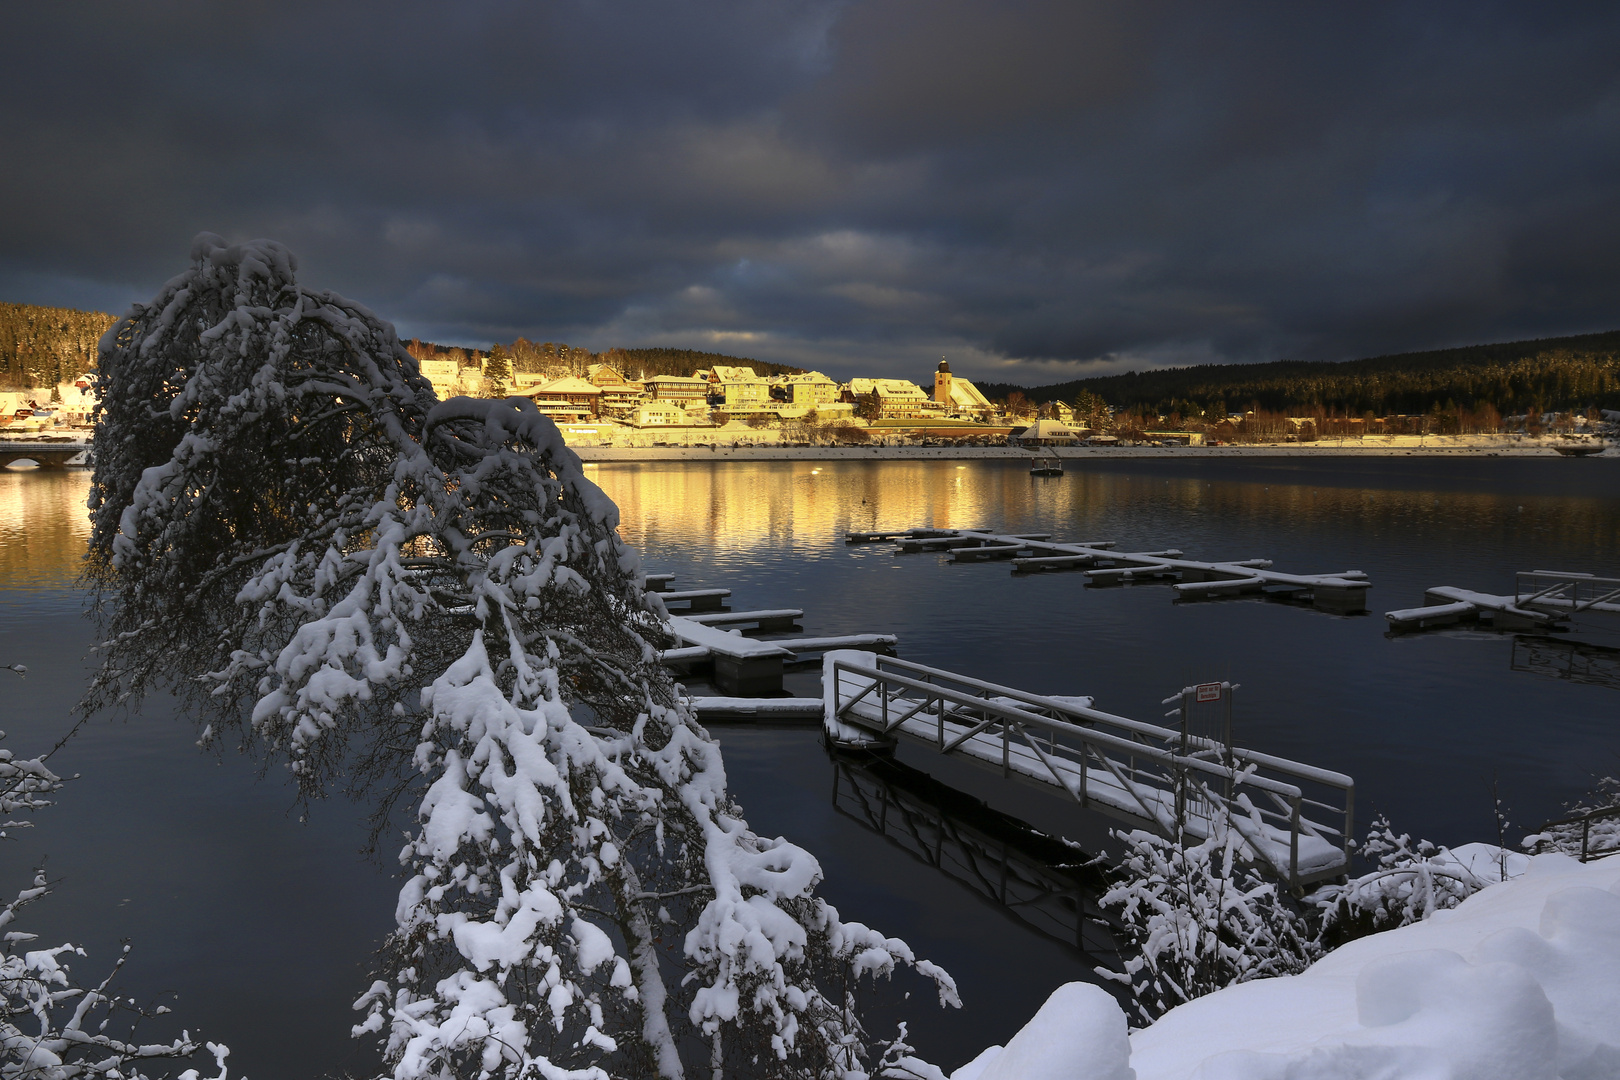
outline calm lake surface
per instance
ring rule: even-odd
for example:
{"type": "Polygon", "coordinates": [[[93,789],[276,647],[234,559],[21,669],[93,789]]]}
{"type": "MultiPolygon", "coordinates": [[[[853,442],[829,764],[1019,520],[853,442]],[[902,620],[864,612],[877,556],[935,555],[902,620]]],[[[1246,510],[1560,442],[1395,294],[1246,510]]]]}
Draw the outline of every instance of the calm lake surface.
{"type": "MultiPolygon", "coordinates": [[[[1388,638],[1381,611],[1421,604],[1424,588],[1443,584],[1510,593],[1516,569],[1563,569],[1620,577],[1620,466],[1604,460],[1335,459],[1101,461],[1074,466],[1064,478],[1031,478],[1019,462],[648,463],[590,466],[590,473],[621,506],[624,536],[682,587],[730,587],[734,608],[803,607],[806,634],[897,633],[902,657],[1038,692],[1094,695],[1107,711],[1153,721],[1163,699],[1190,682],[1227,679],[1241,684],[1234,726],[1239,743],[1354,775],[1359,828],[1382,812],[1400,829],[1447,843],[1496,839],[1492,779],[1508,807],[1512,842],[1620,766],[1620,615],[1592,617],[1551,641],[1463,630],[1388,638]],[[1371,615],[1344,618],[1259,599],[1177,605],[1166,587],[1089,588],[1082,574],[1013,577],[1004,564],[952,566],[937,556],[894,556],[887,545],[845,546],[844,531],[926,525],[1051,532],[1057,540],[1116,540],[1126,551],[1178,547],[1195,559],[1273,558],[1277,569],[1302,573],[1360,569],[1372,576],[1371,615]]],[[[58,771],[82,776],[6,850],[9,890],[43,859],[59,890],[25,914],[25,929],[90,947],[80,977],[99,976],[126,937],[136,946],[123,986],[143,997],[172,990],[177,1013],[194,1032],[232,1045],[234,1074],[269,1080],[365,1071],[375,1055],[348,1039],[349,1003],[366,988],[368,955],[393,923],[392,850],[380,862],[362,857],[364,808],[333,797],[302,820],[279,770],[197,751],[192,723],[158,699],[128,720],[95,719],[54,761],[58,771]]],[[[918,992],[905,1011],[919,1050],[948,1069],[1012,1033],[1060,982],[1087,977],[1094,962],[1063,929],[1066,897],[1030,895],[1015,911],[996,902],[972,851],[1006,844],[1038,886],[1050,851],[1017,822],[1106,849],[1106,826],[1038,792],[903,747],[898,769],[866,770],[834,762],[809,727],[717,726],[733,789],[758,832],[784,835],[815,852],[827,873],[823,891],[845,916],[902,937],[959,979],[966,1009],[942,1015],[916,982],[899,981],[893,993],[918,992]],[[880,795],[906,811],[878,833],[867,810],[880,795]]],[[[5,674],[5,745],[19,755],[39,752],[64,732],[87,673],[90,633],[73,580],[85,538],[85,473],[0,470],[0,662],[28,665],[26,680],[5,674]]],[[[815,694],[814,675],[798,675],[789,689],[815,694]]]]}

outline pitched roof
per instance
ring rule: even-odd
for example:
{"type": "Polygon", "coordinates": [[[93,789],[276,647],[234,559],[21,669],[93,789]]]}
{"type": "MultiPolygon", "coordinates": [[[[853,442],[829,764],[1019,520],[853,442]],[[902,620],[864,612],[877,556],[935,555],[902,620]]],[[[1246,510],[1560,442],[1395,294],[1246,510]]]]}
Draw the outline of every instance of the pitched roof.
{"type": "Polygon", "coordinates": [[[568,376],[542,385],[537,388],[538,392],[553,394],[561,393],[572,394],[601,394],[601,388],[582,378],[568,376]]]}

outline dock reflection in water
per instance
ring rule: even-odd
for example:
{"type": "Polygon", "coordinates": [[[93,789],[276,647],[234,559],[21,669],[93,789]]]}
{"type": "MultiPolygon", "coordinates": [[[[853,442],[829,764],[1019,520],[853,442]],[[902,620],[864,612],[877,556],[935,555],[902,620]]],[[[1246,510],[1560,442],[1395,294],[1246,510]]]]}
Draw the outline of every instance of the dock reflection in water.
{"type": "Polygon", "coordinates": [[[1578,683],[1620,689],[1620,648],[1575,641],[1560,640],[1538,635],[1519,635],[1514,638],[1511,662],[1512,670],[1530,673],[1578,683]]]}
{"type": "Polygon", "coordinates": [[[1068,841],[1039,832],[1031,826],[890,757],[834,751],[832,801],[836,812],[881,836],[900,849],[1006,911],[1043,937],[1077,951],[1092,964],[1117,965],[1117,945],[1096,900],[1108,886],[1103,871],[1092,857],[1068,841]]]}

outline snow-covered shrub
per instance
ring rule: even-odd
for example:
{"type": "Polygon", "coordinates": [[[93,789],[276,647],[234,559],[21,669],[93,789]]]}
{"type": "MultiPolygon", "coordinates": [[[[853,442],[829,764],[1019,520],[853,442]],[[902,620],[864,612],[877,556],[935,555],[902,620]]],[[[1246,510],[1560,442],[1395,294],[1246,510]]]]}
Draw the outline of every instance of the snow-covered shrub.
{"type": "Polygon", "coordinates": [[[853,1004],[856,985],[907,964],[936,981],[942,1003],[956,1003],[952,981],[897,940],[848,922],[815,894],[821,868],[803,848],[754,834],[728,795],[722,758],[656,660],[664,613],[633,552],[617,536],[617,511],[529,399],[438,401],[389,326],[356,304],[297,286],[292,255],[270,241],[232,247],[205,233],[193,247],[193,268],[114,326],[101,343],[91,570],[109,631],[91,705],[177,682],[213,705],[205,739],[237,727],[245,739],[285,754],[307,795],[356,778],[398,793],[414,772],[421,805],[405,849],[396,927],[376,983],[357,1003],[395,1078],[677,1076],[696,1064],[716,1075],[861,1076],[871,1053],[853,1004]]]}
{"type": "Polygon", "coordinates": [[[1099,901],[1113,911],[1128,948],[1121,973],[1098,967],[1099,974],[1128,986],[1138,1015],[1147,1023],[1175,1006],[1237,982],[1302,971],[1321,953],[1309,923],[1278,891],[1278,887],[1240,859],[1246,842],[1230,824],[1216,817],[1207,840],[1188,845],[1144,831],[1114,832],[1127,847],[1115,871],[1115,882],[1099,901]]]}
{"type": "MultiPolygon", "coordinates": [[[[38,936],[13,928],[19,913],[51,892],[45,873],[36,869],[31,882],[0,908],[0,1076],[9,1080],[69,1080],[86,1076],[146,1080],[152,1067],[195,1058],[205,1047],[187,1034],[166,1043],[141,1043],[134,1039],[140,1021],[169,1011],[165,1007],[144,1008],[133,998],[114,992],[111,985],[126,963],[131,948],[127,945],[109,973],[93,986],[81,985],[73,976],[74,959],[87,954],[73,943],[40,949],[27,948],[38,936]]],[[[16,759],[9,750],[0,749],[0,811],[8,815],[45,808],[65,782],[50,770],[44,758],[16,759]]],[[[206,1047],[218,1066],[217,1080],[225,1080],[226,1047],[210,1043],[206,1047]]],[[[31,826],[27,819],[8,819],[3,826],[8,831],[31,826]]],[[[179,1080],[198,1080],[196,1069],[184,1069],[179,1080]]]]}
{"type": "MultiPolygon", "coordinates": [[[[1494,878],[1480,873],[1466,860],[1457,858],[1450,849],[1424,840],[1413,841],[1409,834],[1396,835],[1386,816],[1376,817],[1359,852],[1364,860],[1375,861],[1373,870],[1340,884],[1329,884],[1315,891],[1309,899],[1321,911],[1327,937],[1335,942],[1416,922],[1429,917],[1436,910],[1452,908],[1490,882],[1494,878]]],[[[1504,874],[1498,873],[1493,880],[1501,880],[1504,874]]]]}

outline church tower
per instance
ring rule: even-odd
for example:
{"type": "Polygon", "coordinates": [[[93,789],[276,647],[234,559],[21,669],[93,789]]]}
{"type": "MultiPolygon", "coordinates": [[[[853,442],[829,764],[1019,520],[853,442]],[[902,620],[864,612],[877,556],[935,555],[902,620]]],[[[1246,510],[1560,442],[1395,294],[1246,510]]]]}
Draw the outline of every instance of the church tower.
{"type": "Polygon", "coordinates": [[[952,402],[951,386],[952,377],[947,361],[942,358],[936,371],[935,377],[933,398],[935,402],[949,406],[952,402]]]}

